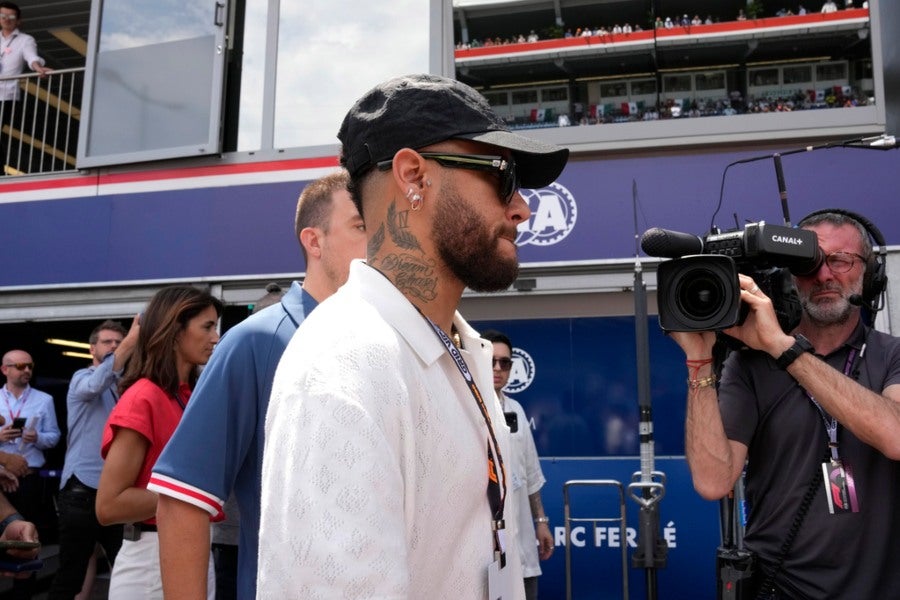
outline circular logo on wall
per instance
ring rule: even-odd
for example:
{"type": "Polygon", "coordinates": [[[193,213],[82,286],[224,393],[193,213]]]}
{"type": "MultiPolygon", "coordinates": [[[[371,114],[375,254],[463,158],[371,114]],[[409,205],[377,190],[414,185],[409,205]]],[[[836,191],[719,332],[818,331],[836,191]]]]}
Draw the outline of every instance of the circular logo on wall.
{"type": "Polygon", "coordinates": [[[568,189],[559,183],[554,182],[547,187],[536,190],[523,189],[519,191],[532,212],[530,219],[519,224],[516,244],[520,246],[530,244],[538,246],[547,246],[555,244],[563,240],[574,228],[577,216],[577,206],[574,198],[568,189]]]}
{"type": "Polygon", "coordinates": [[[512,353],[512,366],[510,372],[509,380],[502,390],[506,393],[514,394],[523,391],[528,388],[535,378],[536,371],[534,361],[530,355],[525,351],[519,348],[513,348],[512,353]]]}

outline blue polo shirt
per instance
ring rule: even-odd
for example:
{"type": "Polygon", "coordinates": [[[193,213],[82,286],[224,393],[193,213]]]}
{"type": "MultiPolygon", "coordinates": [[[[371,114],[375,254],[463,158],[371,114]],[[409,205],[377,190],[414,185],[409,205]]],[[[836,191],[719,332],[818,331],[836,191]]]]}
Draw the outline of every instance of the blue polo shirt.
{"type": "Polygon", "coordinates": [[[261,472],[264,443],[265,417],[275,371],[283,351],[301,322],[316,307],[316,301],[295,282],[280,302],[255,314],[226,332],[217,346],[202,373],[182,419],[153,469],[148,489],[200,507],[214,516],[220,515],[225,501],[233,489],[238,502],[240,513],[239,561],[237,577],[238,598],[255,598],[260,507],[261,472]]]}

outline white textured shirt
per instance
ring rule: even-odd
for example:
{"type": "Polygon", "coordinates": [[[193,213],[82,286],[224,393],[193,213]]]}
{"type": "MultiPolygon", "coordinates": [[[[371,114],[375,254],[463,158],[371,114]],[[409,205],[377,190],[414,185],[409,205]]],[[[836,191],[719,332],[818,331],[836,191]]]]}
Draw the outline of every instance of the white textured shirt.
{"type": "MultiPolygon", "coordinates": [[[[487,425],[457,366],[429,324],[387,278],[360,261],[353,261],[349,282],[305,320],[287,347],[276,372],[266,423],[257,598],[328,600],[344,598],[408,598],[487,599],[487,566],[494,560],[491,515],[487,497],[487,425]]],[[[509,431],[492,391],[491,348],[458,314],[454,320],[465,348],[462,353],[484,398],[504,456],[509,456],[509,431]]],[[[517,544],[507,544],[508,567],[517,598],[524,598],[517,544]]],[[[515,510],[507,503],[508,540],[515,537],[515,510]]]]}
{"type": "Polygon", "coordinates": [[[517,432],[511,434],[511,455],[509,461],[509,474],[511,486],[510,501],[516,505],[518,517],[518,528],[517,541],[522,563],[523,577],[536,577],[541,575],[541,571],[533,516],[531,512],[529,496],[540,491],[546,481],[541,468],[529,420],[520,403],[500,391],[499,396],[506,412],[516,412],[518,424],[517,432]]]}

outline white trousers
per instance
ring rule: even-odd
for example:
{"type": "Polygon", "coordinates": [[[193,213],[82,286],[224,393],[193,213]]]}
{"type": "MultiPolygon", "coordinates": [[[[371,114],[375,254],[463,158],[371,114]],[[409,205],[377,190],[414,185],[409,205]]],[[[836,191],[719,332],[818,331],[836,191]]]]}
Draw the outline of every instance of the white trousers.
{"type": "MultiPolygon", "coordinates": [[[[136,541],[124,540],[116,559],[111,575],[108,596],[109,600],[163,600],[160,564],[158,534],[154,532],[142,532],[140,539],[136,541]]],[[[207,599],[215,600],[215,575],[213,561],[211,555],[208,570],[207,599]]]]}

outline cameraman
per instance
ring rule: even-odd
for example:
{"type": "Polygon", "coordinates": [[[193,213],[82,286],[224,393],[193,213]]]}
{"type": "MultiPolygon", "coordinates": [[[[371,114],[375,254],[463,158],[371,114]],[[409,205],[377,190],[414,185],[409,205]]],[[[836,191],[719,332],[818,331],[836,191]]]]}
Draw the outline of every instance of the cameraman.
{"type": "Polygon", "coordinates": [[[816,232],[826,260],[814,274],[795,278],[803,308],[801,323],[789,336],[778,325],[771,301],[748,276],[740,275],[741,299],[751,309],[744,323],[724,331],[750,348],[731,353],[725,362],[717,392],[712,360],[715,332],[672,332],[672,336],[685,352],[689,372],[685,450],[695,489],[706,499],[720,499],[730,492],[747,462],[746,491],[750,507],[744,545],[755,554],[762,571],[756,581],[775,591],[761,594],[760,598],[861,598],[894,597],[900,589],[900,570],[895,565],[900,549],[900,339],[871,329],[862,322],[859,305],[872,299],[863,297],[865,270],[875,265],[869,233],[864,225],[841,211],[813,214],[798,225],[816,232]],[[792,527],[808,492],[813,495],[799,527],[792,527]],[[780,559],[786,540],[795,535],[785,557],[780,559]]]}

